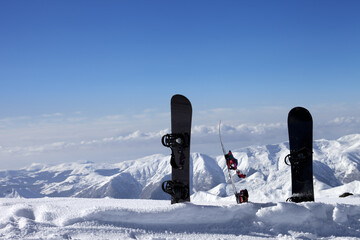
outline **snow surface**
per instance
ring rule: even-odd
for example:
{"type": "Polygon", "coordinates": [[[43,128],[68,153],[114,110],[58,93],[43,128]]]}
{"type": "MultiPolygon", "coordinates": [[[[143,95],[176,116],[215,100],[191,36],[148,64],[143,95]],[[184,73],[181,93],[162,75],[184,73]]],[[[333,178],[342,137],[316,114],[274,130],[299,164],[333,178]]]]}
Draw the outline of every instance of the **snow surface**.
{"type": "Polygon", "coordinates": [[[163,200],[123,199],[55,198],[17,199],[3,198],[0,202],[0,237],[8,239],[145,239],[231,239],[239,238],[244,239],[265,239],[269,238],[284,239],[336,239],[353,239],[360,238],[359,220],[360,216],[359,195],[340,200],[335,198],[325,200],[333,203],[322,202],[304,203],[299,204],[282,202],[272,203],[250,203],[239,205],[233,204],[234,201],[202,202],[195,201],[191,203],[171,205],[169,201],[163,200]]]}
{"type": "Polygon", "coordinates": [[[167,194],[163,193],[160,187],[162,181],[170,179],[171,170],[169,162],[169,156],[155,155],[134,161],[123,162],[118,164],[96,164],[88,162],[65,164],[54,166],[34,164],[27,168],[19,170],[0,171],[0,235],[0,239],[236,239],[360,239],[360,134],[353,134],[334,140],[319,140],[314,142],[314,170],[315,202],[295,204],[284,201],[291,195],[290,168],[282,161],[289,151],[287,143],[262,146],[254,146],[233,151],[234,155],[239,161],[240,167],[248,176],[244,179],[236,179],[236,186],[238,190],[245,188],[249,190],[249,203],[236,205],[231,186],[225,176],[226,166],[222,156],[213,157],[197,153],[192,153],[192,188],[191,203],[171,205],[167,194]],[[346,191],[355,194],[344,199],[338,196],[346,191]]]}

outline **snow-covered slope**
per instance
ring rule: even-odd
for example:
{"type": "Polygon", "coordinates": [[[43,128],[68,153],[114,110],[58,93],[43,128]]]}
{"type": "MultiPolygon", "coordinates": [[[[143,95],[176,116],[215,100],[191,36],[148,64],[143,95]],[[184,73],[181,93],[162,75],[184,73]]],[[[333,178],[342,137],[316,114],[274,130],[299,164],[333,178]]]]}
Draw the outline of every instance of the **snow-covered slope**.
{"type": "MultiPolygon", "coordinates": [[[[170,156],[158,155],[153,155],[141,159],[113,164],[96,164],[89,162],[64,164],[55,166],[50,166],[34,164],[25,169],[8,171],[0,171],[0,197],[23,197],[27,198],[44,197],[68,197],[101,198],[106,197],[128,199],[169,199],[168,195],[162,192],[160,185],[162,181],[171,179],[171,168],[169,162],[170,156]]],[[[239,168],[248,175],[246,179],[240,179],[235,176],[237,190],[245,188],[249,190],[250,200],[256,202],[283,201],[291,194],[290,168],[282,161],[289,151],[287,142],[273,145],[259,146],[253,146],[233,151],[234,155],[239,161],[239,168]]],[[[328,194],[333,189],[347,189],[352,192],[360,194],[359,188],[352,189],[351,187],[360,181],[360,133],[343,137],[336,140],[318,140],[314,142],[314,171],[315,197],[321,197],[328,194]]],[[[225,162],[223,156],[211,157],[204,154],[192,153],[192,190],[193,198],[204,197],[215,199],[219,197],[232,197],[231,185],[226,183],[227,178],[225,162]]]]}
{"type": "Polygon", "coordinates": [[[244,179],[235,178],[238,190],[245,188],[249,189],[250,203],[237,205],[233,196],[231,185],[227,183],[225,162],[222,156],[212,157],[197,153],[192,153],[192,190],[191,203],[186,203],[171,205],[167,195],[161,191],[160,183],[170,178],[169,156],[155,155],[134,161],[123,162],[118,164],[96,164],[89,162],[47,166],[35,164],[25,169],[0,172],[0,239],[208,239],[348,239],[360,239],[360,184],[359,164],[360,154],[360,135],[349,135],[333,141],[319,140],[314,142],[314,166],[315,202],[299,203],[289,203],[284,201],[291,194],[290,175],[290,168],[282,161],[289,151],[287,143],[262,146],[254,146],[233,151],[235,157],[239,159],[240,167],[248,176],[244,179]],[[351,192],[355,194],[344,199],[338,196],[345,192],[351,192]]]}
{"type": "MultiPolygon", "coordinates": [[[[4,171],[0,172],[0,197],[23,197],[27,198],[40,197],[76,197],[99,198],[107,197],[128,199],[133,198],[156,199],[167,199],[170,197],[162,191],[160,185],[163,181],[171,179],[171,167],[169,163],[170,156],[154,155],[137,160],[124,162],[117,164],[95,164],[90,162],[65,164],[54,166],[48,166],[35,164],[27,168],[16,171],[4,171]]],[[[222,172],[214,158],[201,154],[195,153],[191,155],[193,160],[192,175],[194,179],[193,184],[194,191],[206,191],[226,181],[222,172]]]]}
{"type": "Polygon", "coordinates": [[[0,239],[7,239],[164,239],[251,239],[349,239],[358,239],[360,235],[359,223],[360,217],[359,195],[342,199],[338,202],[312,202],[299,204],[282,202],[276,203],[251,203],[236,205],[233,201],[229,202],[223,201],[208,203],[195,202],[171,205],[168,200],[113,199],[48,198],[26,199],[14,199],[4,198],[0,199],[0,239]]]}

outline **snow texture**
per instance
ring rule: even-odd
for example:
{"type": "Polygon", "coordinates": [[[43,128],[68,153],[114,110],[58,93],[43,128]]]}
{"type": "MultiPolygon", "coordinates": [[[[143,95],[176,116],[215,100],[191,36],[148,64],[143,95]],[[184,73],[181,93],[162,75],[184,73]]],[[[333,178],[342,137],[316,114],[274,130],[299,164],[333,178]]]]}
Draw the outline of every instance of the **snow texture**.
{"type": "Polygon", "coordinates": [[[252,202],[240,205],[228,201],[208,202],[197,202],[171,205],[169,201],[163,200],[120,199],[58,198],[18,199],[3,198],[0,202],[0,210],[2,214],[0,221],[0,238],[12,239],[194,239],[232,239],[236,238],[249,239],[264,239],[268,238],[289,239],[315,239],[319,238],[328,239],[353,239],[360,238],[359,221],[360,217],[359,194],[335,203],[339,199],[333,198],[332,203],[318,202],[296,204],[283,202],[271,203],[256,203],[252,202]]]}
{"type": "Polygon", "coordinates": [[[163,193],[160,186],[161,182],[170,179],[171,171],[169,156],[153,155],[142,159],[114,164],[96,164],[89,162],[75,163],[50,166],[35,164],[22,170],[0,171],[0,239],[236,239],[360,239],[360,134],[353,134],[334,140],[319,140],[314,142],[314,174],[315,202],[297,204],[284,201],[291,195],[290,168],[282,161],[289,151],[287,143],[262,146],[253,146],[232,151],[234,155],[239,161],[239,167],[248,177],[242,180],[235,176],[237,190],[248,188],[250,203],[236,205],[231,186],[227,178],[227,171],[223,156],[213,157],[197,153],[192,153],[192,188],[191,203],[171,205],[167,194],[163,193]],[[338,198],[343,192],[350,192],[354,194],[345,198],[338,198]]]}

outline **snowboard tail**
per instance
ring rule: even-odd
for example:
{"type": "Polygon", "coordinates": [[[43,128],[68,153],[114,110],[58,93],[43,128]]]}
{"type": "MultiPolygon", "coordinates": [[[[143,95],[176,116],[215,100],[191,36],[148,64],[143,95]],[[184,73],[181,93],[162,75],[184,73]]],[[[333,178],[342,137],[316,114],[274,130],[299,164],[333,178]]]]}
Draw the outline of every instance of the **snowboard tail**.
{"type": "Polygon", "coordinates": [[[293,202],[314,201],[313,176],[313,122],[312,117],[309,111],[302,107],[295,107],[289,112],[288,119],[288,128],[290,152],[285,158],[285,163],[291,167],[292,196],[287,200],[293,202]]]}
{"type": "Polygon", "coordinates": [[[171,134],[167,134],[162,137],[161,141],[164,146],[171,148],[171,158],[170,163],[172,167],[172,181],[165,181],[162,185],[163,191],[171,195],[171,204],[190,201],[190,146],[191,132],[192,110],[191,102],[185,97],[181,95],[174,95],[171,100],[171,134]]]}

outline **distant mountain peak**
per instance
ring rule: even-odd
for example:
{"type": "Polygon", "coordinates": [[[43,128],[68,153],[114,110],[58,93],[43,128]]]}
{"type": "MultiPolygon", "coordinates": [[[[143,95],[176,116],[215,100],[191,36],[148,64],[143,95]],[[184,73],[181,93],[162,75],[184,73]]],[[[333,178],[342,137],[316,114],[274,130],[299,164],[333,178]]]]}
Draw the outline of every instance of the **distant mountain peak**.
{"type": "MultiPolygon", "coordinates": [[[[18,170],[0,171],[0,197],[16,198],[21,197],[29,198],[40,197],[80,197],[101,198],[105,197],[118,198],[136,198],[169,199],[168,195],[162,192],[161,187],[162,181],[171,179],[170,155],[155,154],[137,160],[122,162],[114,164],[98,164],[87,161],[61,164],[53,166],[33,163],[29,167],[18,170]]],[[[289,152],[288,143],[281,143],[261,146],[252,146],[233,151],[234,156],[239,160],[239,169],[246,173],[248,178],[242,179],[235,178],[235,183],[238,190],[247,188],[253,201],[276,201],[285,200],[291,193],[290,168],[284,162],[284,158],[289,152]]],[[[353,182],[360,181],[360,134],[351,134],[335,140],[320,140],[314,141],[314,161],[313,166],[314,172],[315,196],[327,193],[330,188],[336,188],[350,184],[349,186],[355,186],[353,182]]],[[[192,153],[191,175],[192,193],[205,192],[215,197],[225,197],[233,194],[227,179],[227,171],[224,156],[211,157],[201,153],[192,153]]],[[[358,189],[343,188],[355,193],[360,193],[358,189]]]]}

